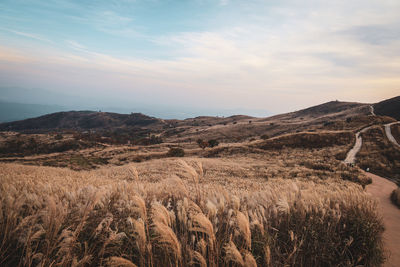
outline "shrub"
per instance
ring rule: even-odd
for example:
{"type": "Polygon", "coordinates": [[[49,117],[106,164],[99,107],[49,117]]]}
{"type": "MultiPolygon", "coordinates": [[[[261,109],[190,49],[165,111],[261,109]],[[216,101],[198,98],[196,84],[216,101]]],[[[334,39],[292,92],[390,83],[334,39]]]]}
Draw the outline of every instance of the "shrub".
{"type": "Polygon", "coordinates": [[[167,151],[167,156],[172,157],[184,157],[185,153],[183,149],[181,148],[170,148],[168,152],[167,151]]]}
{"type": "Polygon", "coordinates": [[[62,140],[63,139],[63,135],[59,133],[57,134],[56,134],[54,138],[56,139],[54,140],[62,140]]]}
{"type": "Polygon", "coordinates": [[[207,142],[209,147],[215,147],[219,145],[219,142],[217,140],[213,139],[212,139],[207,142]]]}
{"type": "Polygon", "coordinates": [[[397,206],[400,208],[400,188],[395,189],[391,194],[391,198],[390,196],[392,202],[397,206]]]}
{"type": "Polygon", "coordinates": [[[203,149],[204,149],[209,146],[208,142],[207,142],[202,139],[199,139],[196,141],[200,148],[201,147],[203,149]]]}
{"type": "Polygon", "coordinates": [[[265,134],[264,134],[259,137],[263,140],[269,139],[269,135],[265,134]]]}

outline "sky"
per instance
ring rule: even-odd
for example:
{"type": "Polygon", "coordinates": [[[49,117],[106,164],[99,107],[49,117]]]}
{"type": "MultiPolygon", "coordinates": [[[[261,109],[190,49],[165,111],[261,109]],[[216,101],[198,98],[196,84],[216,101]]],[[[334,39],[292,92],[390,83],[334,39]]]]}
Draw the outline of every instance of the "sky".
{"type": "Polygon", "coordinates": [[[64,96],[89,107],[95,106],[128,108],[189,110],[194,114],[211,112],[215,115],[229,111],[233,113],[244,112],[250,115],[274,114],[291,111],[333,100],[353,101],[369,103],[400,95],[400,0],[274,0],[163,0],[29,0],[0,0],[0,98],[7,98],[10,88],[21,88],[21,100],[25,89],[59,95],[57,100],[42,98],[42,104],[63,104],[64,96]]]}

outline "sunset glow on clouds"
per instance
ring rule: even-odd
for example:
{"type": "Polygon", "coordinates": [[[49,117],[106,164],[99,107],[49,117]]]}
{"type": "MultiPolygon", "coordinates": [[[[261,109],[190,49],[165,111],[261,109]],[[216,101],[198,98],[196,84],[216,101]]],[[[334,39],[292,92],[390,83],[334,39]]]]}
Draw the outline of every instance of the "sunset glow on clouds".
{"type": "Polygon", "coordinates": [[[8,0],[0,2],[0,86],[39,88],[87,97],[94,96],[110,105],[130,105],[139,104],[231,109],[264,109],[275,113],[289,111],[335,99],[364,102],[375,102],[398,95],[400,90],[400,2],[376,0],[352,1],[233,1],[194,0],[190,1],[127,0],[119,1],[65,1],[61,0],[31,1],[8,0]]]}

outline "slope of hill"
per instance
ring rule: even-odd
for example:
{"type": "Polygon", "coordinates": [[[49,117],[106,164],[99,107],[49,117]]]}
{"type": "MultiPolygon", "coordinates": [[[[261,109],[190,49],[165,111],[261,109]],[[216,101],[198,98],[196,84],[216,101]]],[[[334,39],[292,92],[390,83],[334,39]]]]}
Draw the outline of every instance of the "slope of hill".
{"type": "Polygon", "coordinates": [[[400,96],[398,96],[393,98],[382,101],[378,103],[374,104],[374,109],[376,114],[379,115],[389,116],[395,118],[396,120],[400,120],[400,96]]]}
{"type": "Polygon", "coordinates": [[[40,130],[71,129],[79,130],[102,129],[110,129],[122,127],[147,126],[151,124],[163,124],[162,120],[144,115],[139,113],[125,114],[110,113],[104,112],[82,111],[70,111],[68,112],[62,112],[54,113],[34,118],[19,121],[0,124],[0,130],[24,131],[25,130],[40,130]]]}
{"type": "Polygon", "coordinates": [[[369,114],[369,105],[367,104],[352,102],[332,101],[315,106],[297,111],[278,115],[266,119],[292,120],[310,120],[322,118],[327,117],[333,119],[342,119],[351,116],[360,115],[364,115],[369,114]]]}
{"type": "MultiPolygon", "coordinates": [[[[88,111],[79,111],[61,112],[25,120],[0,124],[0,131],[41,132],[57,130],[71,130],[84,131],[91,130],[112,132],[120,135],[124,134],[146,136],[155,135],[161,138],[166,142],[189,142],[199,139],[216,139],[222,142],[240,142],[262,136],[267,136],[271,137],[289,133],[294,133],[304,131],[335,130],[355,130],[364,125],[377,123],[384,117],[376,116],[371,116],[370,104],[350,102],[331,101],[320,105],[297,111],[265,118],[258,118],[241,115],[226,117],[203,116],[181,120],[164,120],[144,115],[140,113],[124,114],[88,111]]],[[[387,106],[382,101],[378,106],[387,106]]]]}

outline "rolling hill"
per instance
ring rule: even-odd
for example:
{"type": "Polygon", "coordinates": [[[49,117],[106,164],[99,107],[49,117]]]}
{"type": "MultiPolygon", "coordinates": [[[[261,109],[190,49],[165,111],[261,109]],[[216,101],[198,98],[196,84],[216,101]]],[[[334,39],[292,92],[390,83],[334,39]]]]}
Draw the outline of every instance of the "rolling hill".
{"type": "Polygon", "coordinates": [[[400,120],[400,95],[396,97],[392,98],[382,101],[378,103],[374,104],[375,113],[378,115],[383,115],[392,117],[396,119],[396,120],[400,120]]]}
{"type": "MultiPolygon", "coordinates": [[[[382,118],[371,116],[371,105],[362,103],[334,101],[330,101],[316,106],[284,114],[263,118],[259,118],[241,115],[226,117],[203,116],[181,120],[176,119],[170,120],[165,120],[145,115],[140,113],[122,114],[108,112],[78,111],[58,112],[34,118],[0,124],[0,131],[34,132],[38,133],[43,132],[66,130],[82,131],[94,130],[98,132],[105,131],[113,132],[117,134],[138,134],[142,136],[153,134],[158,136],[169,142],[186,142],[199,139],[217,139],[223,142],[239,142],[259,136],[264,135],[272,137],[288,133],[293,133],[305,131],[330,130],[352,130],[382,118]]],[[[399,110],[398,106],[400,97],[396,97],[373,105],[377,115],[386,115],[399,118],[399,110]]]]}
{"type": "Polygon", "coordinates": [[[70,111],[66,112],[58,112],[38,117],[19,121],[0,124],[0,130],[18,131],[35,130],[41,130],[43,131],[61,129],[85,130],[106,129],[111,129],[129,127],[139,127],[157,124],[164,124],[163,120],[147,116],[139,113],[123,114],[103,112],[85,111],[70,111]]]}

